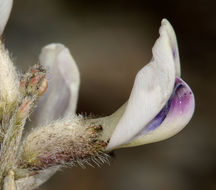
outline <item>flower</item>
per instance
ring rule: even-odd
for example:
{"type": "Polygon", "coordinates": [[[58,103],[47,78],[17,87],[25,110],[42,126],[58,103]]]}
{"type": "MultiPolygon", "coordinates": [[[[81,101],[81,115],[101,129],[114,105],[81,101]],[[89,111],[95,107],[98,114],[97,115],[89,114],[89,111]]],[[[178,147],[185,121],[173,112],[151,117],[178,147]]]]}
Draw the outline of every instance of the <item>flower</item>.
{"type": "MultiPolygon", "coordinates": [[[[35,65],[24,74],[19,74],[9,56],[1,41],[0,46],[0,118],[1,122],[0,129],[0,188],[4,183],[4,190],[7,190],[9,186],[19,189],[33,189],[47,180],[51,176],[62,166],[72,166],[76,164],[83,166],[93,161],[97,164],[102,164],[108,160],[110,152],[116,149],[126,147],[136,146],[159,141],[169,138],[176,134],[184,128],[190,120],[193,114],[195,106],[194,96],[190,88],[181,78],[179,53],[175,33],[170,23],[163,18],[159,32],[160,34],[152,49],[153,57],[151,61],[138,72],[128,101],[112,115],[100,118],[85,117],[81,115],[76,115],[76,109],[78,97],[80,81],[80,76],[78,68],[70,52],[64,45],[56,43],[48,45],[43,48],[39,57],[40,64],[35,65]],[[31,125],[37,127],[22,139],[22,136],[26,120],[31,113],[31,125]],[[37,108],[32,112],[37,103],[37,108]]],[[[2,35],[9,16],[13,1],[11,0],[0,0],[0,35],[2,35]]]]}
{"type": "Polygon", "coordinates": [[[195,106],[194,96],[190,88],[180,77],[180,62],[178,48],[175,33],[170,23],[166,19],[162,19],[160,30],[159,29],[160,36],[157,40],[152,50],[153,54],[152,60],[138,72],[130,97],[127,103],[119,110],[116,112],[120,112],[121,117],[118,116],[119,113],[116,113],[107,120],[117,117],[118,122],[111,136],[110,142],[107,147],[107,150],[114,149],[117,147],[125,147],[142,145],[143,144],[155,142],[166,139],[176,134],[185,127],[190,120],[193,114],[195,106]]]}

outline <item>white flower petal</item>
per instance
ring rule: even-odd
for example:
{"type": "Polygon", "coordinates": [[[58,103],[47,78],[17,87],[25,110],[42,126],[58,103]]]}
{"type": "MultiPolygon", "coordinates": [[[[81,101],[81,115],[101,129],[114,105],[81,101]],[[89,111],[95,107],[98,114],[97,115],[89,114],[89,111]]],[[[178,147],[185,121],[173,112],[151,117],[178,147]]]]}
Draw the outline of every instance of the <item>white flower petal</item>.
{"type": "Polygon", "coordinates": [[[77,104],[79,87],[80,81],[80,77],[78,68],[69,51],[64,45],[60,44],[50,44],[43,48],[39,59],[41,64],[44,65],[47,70],[48,82],[48,88],[44,95],[41,98],[34,114],[33,120],[35,120],[33,124],[40,124],[71,114],[75,114],[77,104]]]}
{"type": "Polygon", "coordinates": [[[0,0],[0,36],[1,36],[7,23],[11,10],[13,2],[13,0],[0,0]]]}
{"type": "MultiPolygon", "coordinates": [[[[176,54],[173,54],[173,49],[172,45],[173,41],[176,42],[175,38],[175,34],[171,26],[167,20],[163,20],[159,31],[160,35],[155,44],[152,50],[153,56],[151,62],[139,71],[136,77],[134,85],[129,99],[124,113],[117,125],[112,135],[109,143],[106,150],[109,150],[119,146],[127,143],[134,138],[135,135],[155,117],[168,101],[172,93],[175,81],[175,76],[180,74],[180,70],[177,65],[174,60],[176,54]]],[[[177,43],[174,43],[176,46],[177,48],[177,43]]]]}

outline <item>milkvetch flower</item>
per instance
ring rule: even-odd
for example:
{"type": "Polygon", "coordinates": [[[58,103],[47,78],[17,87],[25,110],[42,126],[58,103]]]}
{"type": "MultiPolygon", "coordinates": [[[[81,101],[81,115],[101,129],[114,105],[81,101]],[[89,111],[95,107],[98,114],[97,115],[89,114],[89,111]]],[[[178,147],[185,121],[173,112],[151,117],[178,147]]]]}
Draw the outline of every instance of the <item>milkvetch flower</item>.
{"type": "Polygon", "coordinates": [[[170,23],[166,19],[162,19],[160,30],[159,29],[160,36],[157,40],[152,50],[153,56],[151,61],[138,72],[134,84],[130,97],[127,103],[119,110],[121,116],[119,116],[118,112],[106,119],[111,120],[117,116],[118,123],[112,128],[115,128],[107,148],[109,150],[121,146],[135,146],[155,142],[166,139],[174,135],[184,128],[190,120],[193,114],[195,105],[194,96],[190,88],[180,77],[181,73],[180,68],[180,62],[178,48],[175,33],[170,23]]]}
{"type": "MultiPolygon", "coordinates": [[[[116,149],[126,147],[136,146],[159,141],[169,138],[176,134],[184,128],[190,120],[193,114],[195,105],[194,96],[189,86],[181,79],[180,62],[178,48],[175,33],[170,23],[163,18],[159,32],[160,34],[153,47],[152,52],[153,56],[150,62],[137,73],[133,87],[128,101],[123,105],[114,113],[109,116],[98,118],[87,117],[76,114],[76,110],[78,98],[80,81],[80,76],[78,68],[68,48],[59,43],[53,43],[42,48],[39,58],[40,64],[36,64],[23,74],[18,72],[2,42],[0,42],[0,140],[1,147],[0,152],[0,188],[3,187],[3,190],[24,190],[34,189],[44,182],[60,168],[63,166],[71,166],[78,164],[83,167],[85,164],[92,165],[93,162],[98,165],[108,161],[110,156],[110,152],[116,149]],[[31,113],[31,125],[36,128],[23,137],[23,132],[26,121],[31,113]]],[[[12,0],[0,0],[0,37],[2,34],[9,17],[12,4],[12,0]]]]}

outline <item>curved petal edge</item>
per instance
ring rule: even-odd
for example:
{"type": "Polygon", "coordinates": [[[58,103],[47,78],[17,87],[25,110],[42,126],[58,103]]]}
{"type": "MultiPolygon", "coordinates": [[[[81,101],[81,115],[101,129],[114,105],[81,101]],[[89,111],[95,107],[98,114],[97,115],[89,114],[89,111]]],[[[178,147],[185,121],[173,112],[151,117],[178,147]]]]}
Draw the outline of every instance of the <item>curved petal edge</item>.
{"type": "Polygon", "coordinates": [[[113,148],[127,143],[141,130],[143,126],[147,125],[164,106],[166,104],[172,93],[175,81],[176,73],[176,64],[173,57],[173,49],[171,45],[170,45],[173,38],[172,27],[167,20],[163,20],[161,26],[159,30],[160,36],[155,43],[153,49],[152,48],[153,57],[149,64],[148,64],[139,71],[136,77],[134,85],[129,99],[124,113],[116,127],[112,135],[109,143],[106,150],[114,149],[113,148]]]}
{"type": "Polygon", "coordinates": [[[1,36],[4,30],[7,23],[8,19],[9,18],[13,3],[13,0],[0,0],[0,36],[1,36]]]}

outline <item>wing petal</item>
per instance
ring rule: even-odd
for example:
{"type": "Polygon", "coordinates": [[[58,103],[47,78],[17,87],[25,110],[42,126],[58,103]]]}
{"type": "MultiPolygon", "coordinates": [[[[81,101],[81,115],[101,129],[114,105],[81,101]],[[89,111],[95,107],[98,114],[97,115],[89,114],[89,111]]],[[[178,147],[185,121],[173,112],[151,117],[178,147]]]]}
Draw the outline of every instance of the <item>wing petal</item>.
{"type": "Polygon", "coordinates": [[[176,65],[173,58],[173,51],[170,40],[171,39],[169,30],[167,28],[171,27],[169,23],[163,20],[159,31],[160,35],[155,44],[152,50],[153,54],[153,57],[149,64],[148,64],[139,71],[136,77],[134,85],[129,99],[123,115],[120,119],[112,135],[109,143],[107,147],[108,150],[121,145],[127,143],[145,126],[156,116],[165,105],[169,99],[172,93],[175,81],[176,71],[176,65]]]}

